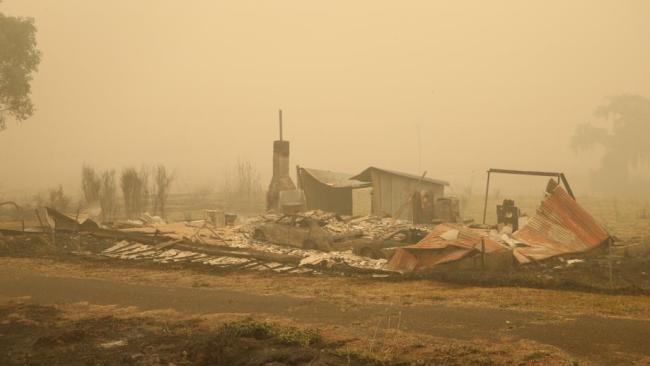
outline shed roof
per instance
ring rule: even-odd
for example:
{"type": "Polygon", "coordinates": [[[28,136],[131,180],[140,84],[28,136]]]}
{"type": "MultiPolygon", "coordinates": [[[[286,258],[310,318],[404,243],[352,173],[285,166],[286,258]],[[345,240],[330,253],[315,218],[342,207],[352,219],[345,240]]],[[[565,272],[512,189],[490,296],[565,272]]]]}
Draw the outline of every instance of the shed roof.
{"type": "MultiPolygon", "coordinates": [[[[351,177],[350,179],[354,179],[366,182],[371,182],[371,173],[373,170],[402,177],[409,179],[416,180],[420,180],[421,176],[411,174],[397,171],[385,169],[371,166],[360,173],[356,175],[351,177]]],[[[449,182],[442,180],[434,179],[426,177],[421,181],[445,186],[449,186],[449,182]]]]}
{"type": "Polygon", "coordinates": [[[352,174],[336,172],[331,171],[300,167],[301,170],[316,180],[325,185],[335,188],[361,188],[370,186],[369,182],[352,179],[352,174]]]}

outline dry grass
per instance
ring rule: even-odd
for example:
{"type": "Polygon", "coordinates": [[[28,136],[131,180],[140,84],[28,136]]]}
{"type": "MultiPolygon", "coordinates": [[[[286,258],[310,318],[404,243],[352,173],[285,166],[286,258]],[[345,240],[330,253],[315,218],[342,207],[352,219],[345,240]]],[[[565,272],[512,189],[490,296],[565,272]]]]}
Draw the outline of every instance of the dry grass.
{"type": "MultiPolygon", "coordinates": [[[[32,327],[68,327],[79,323],[92,324],[110,320],[113,327],[105,336],[111,339],[128,337],[118,326],[122,320],[129,323],[129,334],[145,332],[151,336],[165,336],[165,344],[173,349],[188,346],[184,344],[166,344],[176,339],[169,334],[185,339],[201,340],[204,336],[212,338],[222,336],[231,339],[243,337],[271,341],[267,346],[272,344],[305,347],[317,346],[320,352],[327,351],[344,359],[357,360],[356,364],[386,365],[399,364],[440,364],[461,365],[466,364],[517,365],[575,365],[575,358],[554,347],[524,340],[514,342],[505,339],[501,342],[489,342],[476,339],[467,341],[416,334],[400,331],[398,322],[393,322],[391,326],[362,325],[338,326],[326,326],[317,331],[308,324],[298,324],[287,318],[258,316],[252,318],[245,314],[213,314],[201,316],[185,316],[172,310],[143,311],[133,307],[101,306],[83,302],[44,308],[45,312],[36,320],[27,314],[13,313],[7,317],[7,322],[32,327]]],[[[13,303],[24,303],[30,300],[23,298],[13,303]]],[[[93,335],[97,332],[86,332],[93,335]]]]}
{"type": "Polygon", "coordinates": [[[324,297],[343,309],[366,304],[406,305],[429,304],[472,307],[504,308],[566,316],[585,314],[644,319],[650,319],[650,296],[611,295],[553,290],[505,287],[489,288],[456,286],[433,281],[421,280],[390,282],[363,279],[328,277],[265,276],[256,274],[244,274],[210,275],[187,270],[166,271],[118,266],[102,266],[84,263],[66,263],[45,259],[0,258],[0,266],[5,272],[13,269],[35,271],[51,276],[105,279],[123,282],[161,286],[184,287],[195,287],[198,282],[206,289],[224,289],[239,290],[245,284],[246,291],[261,294],[283,294],[304,298],[324,297]]]}

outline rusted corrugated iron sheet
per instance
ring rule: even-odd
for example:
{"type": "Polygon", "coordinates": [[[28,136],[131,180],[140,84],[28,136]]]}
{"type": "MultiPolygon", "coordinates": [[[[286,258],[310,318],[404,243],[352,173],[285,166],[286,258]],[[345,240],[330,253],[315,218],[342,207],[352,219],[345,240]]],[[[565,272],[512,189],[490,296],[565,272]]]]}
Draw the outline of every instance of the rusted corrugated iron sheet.
{"type": "Polygon", "coordinates": [[[481,252],[483,238],[486,253],[491,253],[506,250],[503,246],[488,238],[485,233],[480,233],[466,227],[450,224],[439,224],[426,237],[416,244],[397,249],[387,266],[388,269],[402,271],[415,271],[432,267],[438,265],[453,262],[481,252]]]}
{"type": "MultiPolygon", "coordinates": [[[[561,187],[552,181],[547,188],[549,192],[533,217],[529,219],[526,225],[511,236],[518,246],[512,249],[512,255],[522,264],[542,260],[556,256],[586,252],[603,245],[610,237],[606,230],[561,187]]],[[[387,266],[389,269],[403,271],[415,271],[472,257],[481,252],[481,243],[485,244],[485,254],[499,253],[503,254],[510,249],[492,239],[485,230],[475,230],[452,224],[440,224],[433,229],[431,233],[417,244],[397,249],[387,266]]]]}
{"type": "Polygon", "coordinates": [[[487,238],[487,234],[484,230],[481,232],[459,225],[449,224],[438,224],[426,237],[419,242],[413,245],[405,247],[411,249],[440,249],[452,246],[468,249],[481,248],[481,238],[484,238],[486,252],[504,249],[503,246],[487,238]],[[447,239],[443,236],[454,230],[458,232],[457,236],[452,240],[447,239]]]}
{"type": "Polygon", "coordinates": [[[607,231],[560,186],[549,186],[550,192],[542,202],[536,213],[523,228],[513,234],[514,239],[527,246],[514,248],[514,255],[520,263],[527,263],[565,254],[585,252],[604,244],[610,237],[607,231]]]}

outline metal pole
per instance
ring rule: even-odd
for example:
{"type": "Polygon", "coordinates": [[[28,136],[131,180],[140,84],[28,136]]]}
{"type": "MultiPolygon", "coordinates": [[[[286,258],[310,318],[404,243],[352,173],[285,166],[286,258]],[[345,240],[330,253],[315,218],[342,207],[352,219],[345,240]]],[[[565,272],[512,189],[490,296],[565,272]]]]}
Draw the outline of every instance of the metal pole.
{"type": "Polygon", "coordinates": [[[487,205],[488,201],[488,197],[490,181],[490,173],[492,173],[488,170],[487,174],[487,178],[485,195],[484,208],[483,215],[483,219],[482,223],[485,224],[486,222],[487,205]]]}
{"type": "Polygon", "coordinates": [[[283,128],[282,115],[282,111],[280,108],[279,113],[279,137],[280,141],[283,141],[283,128]]]}
{"type": "Polygon", "coordinates": [[[421,125],[417,124],[417,133],[418,153],[418,170],[421,171],[422,158],[421,147],[421,135],[420,126],[421,125]]]}

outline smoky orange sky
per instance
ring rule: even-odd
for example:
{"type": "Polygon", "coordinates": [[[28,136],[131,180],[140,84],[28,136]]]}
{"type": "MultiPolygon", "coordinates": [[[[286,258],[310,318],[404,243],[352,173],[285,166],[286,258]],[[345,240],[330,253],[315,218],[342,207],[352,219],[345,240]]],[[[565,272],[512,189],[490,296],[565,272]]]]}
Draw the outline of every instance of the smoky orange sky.
{"type": "MultiPolygon", "coordinates": [[[[224,169],[239,158],[249,160],[261,171],[265,187],[270,179],[272,140],[277,138],[277,109],[284,110],[285,136],[292,143],[291,164],[354,173],[372,165],[416,173],[426,169],[430,177],[450,180],[456,190],[472,182],[480,192],[487,167],[565,171],[579,193],[589,192],[588,172],[598,164],[599,154],[575,155],[568,147],[575,125],[592,119],[592,110],[608,96],[626,92],[650,96],[650,1],[301,1],[3,0],[0,9],[4,14],[35,17],[43,59],[33,84],[33,100],[38,110],[31,119],[0,133],[0,190],[9,192],[41,190],[60,183],[68,190],[79,191],[80,166],[85,162],[101,169],[164,163],[177,172],[176,190],[190,190],[202,185],[219,185],[224,169]],[[418,131],[421,143],[421,164],[419,158],[418,131]]],[[[542,190],[543,186],[522,189],[542,190]]]]}

